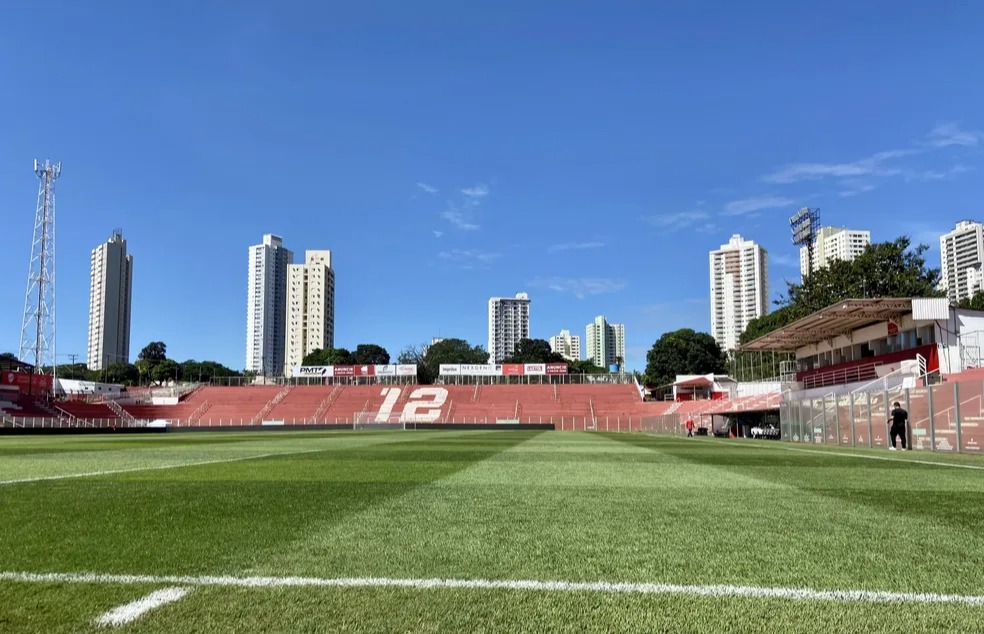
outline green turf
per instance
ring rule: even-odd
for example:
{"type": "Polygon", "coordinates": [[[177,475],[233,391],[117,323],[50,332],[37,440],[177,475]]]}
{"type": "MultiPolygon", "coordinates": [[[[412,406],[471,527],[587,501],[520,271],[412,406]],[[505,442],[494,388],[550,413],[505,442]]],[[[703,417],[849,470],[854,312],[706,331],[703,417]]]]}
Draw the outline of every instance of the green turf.
{"type": "MultiPolygon", "coordinates": [[[[493,431],[489,432],[234,433],[168,434],[140,437],[0,438],[0,481],[125,470],[121,473],[0,485],[0,571],[279,576],[519,579],[749,585],[984,595],[984,471],[923,464],[918,459],[984,467],[979,457],[810,447],[805,453],[786,443],[661,437],[652,435],[493,431]]],[[[834,602],[505,590],[276,588],[256,589],[201,587],[181,601],[152,612],[119,630],[138,632],[324,631],[328,632],[683,631],[883,632],[980,631],[984,607],[850,604],[834,602]]],[[[46,584],[0,581],[0,632],[87,632],[101,613],[151,592],[154,586],[46,584]]]]}

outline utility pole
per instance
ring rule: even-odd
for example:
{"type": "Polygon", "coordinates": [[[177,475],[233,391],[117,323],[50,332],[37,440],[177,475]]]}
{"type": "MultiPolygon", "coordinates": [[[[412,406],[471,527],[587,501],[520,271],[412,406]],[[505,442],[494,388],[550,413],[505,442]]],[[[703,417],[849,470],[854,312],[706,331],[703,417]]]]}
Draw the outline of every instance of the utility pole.
{"type": "Polygon", "coordinates": [[[42,164],[35,160],[34,170],[39,180],[35,224],[28,278],[19,354],[21,361],[33,364],[29,386],[29,395],[33,395],[35,375],[43,373],[45,364],[51,366],[52,386],[57,375],[56,361],[55,298],[55,183],[61,173],[61,163],[52,164],[48,160],[42,164]]]}

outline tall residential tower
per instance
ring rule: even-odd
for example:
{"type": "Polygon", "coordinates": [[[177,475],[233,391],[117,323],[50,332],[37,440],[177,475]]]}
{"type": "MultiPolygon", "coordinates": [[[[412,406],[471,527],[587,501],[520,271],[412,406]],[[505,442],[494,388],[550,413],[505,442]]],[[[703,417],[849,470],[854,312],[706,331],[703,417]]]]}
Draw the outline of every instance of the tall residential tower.
{"type": "Polygon", "coordinates": [[[619,371],[624,370],[625,354],[625,335],[624,324],[609,324],[604,316],[599,316],[591,324],[586,325],[586,359],[590,361],[595,365],[607,370],[612,366],[617,366],[619,371]]]}
{"type": "Polygon", "coordinates": [[[581,338],[577,335],[572,335],[569,330],[561,330],[559,334],[551,337],[549,341],[550,347],[552,351],[559,354],[569,361],[576,361],[581,359],[581,338]]]}
{"type": "Polygon", "coordinates": [[[288,267],[286,360],[286,375],[291,376],[293,368],[300,366],[305,356],[316,350],[334,348],[335,276],[331,261],[331,250],[310,250],[305,252],[305,264],[293,264],[288,267]]]}
{"type": "Polygon", "coordinates": [[[941,287],[945,287],[949,301],[958,302],[984,290],[984,275],[982,275],[982,264],[984,264],[984,224],[967,220],[958,222],[954,230],[940,237],[940,247],[942,270],[941,287]]]}
{"type": "Polygon", "coordinates": [[[490,363],[498,363],[514,352],[516,344],[522,339],[530,337],[530,300],[527,293],[517,293],[515,298],[490,298],[488,304],[488,350],[490,357],[490,363]]]}
{"type": "Polygon", "coordinates": [[[737,348],[740,336],[750,321],[768,314],[768,275],[766,250],[752,241],[745,240],[736,233],[727,244],[709,254],[710,270],[711,333],[723,350],[728,351],[737,348]]]}
{"type": "Polygon", "coordinates": [[[127,244],[118,228],[107,242],[97,247],[91,252],[90,287],[90,307],[87,354],[87,365],[90,370],[98,371],[117,363],[129,363],[133,257],[127,254],[127,244]]]}
{"type": "MultiPolygon", "coordinates": [[[[837,260],[852,260],[862,254],[871,241],[870,232],[831,227],[824,227],[816,235],[813,252],[813,272],[825,267],[831,262],[837,260]]],[[[803,245],[800,249],[800,258],[801,278],[805,279],[810,274],[809,247],[803,245]]]]}
{"type": "Polygon", "coordinates": [[[293,253],[284,247],[281,236],[265,234],[262,244],[251,246],[249,252],[247,315],[246,370],[265,376],[283,375],[284,370],[286,333],[287,287],[288,266],[293,263],[293,253]]]}

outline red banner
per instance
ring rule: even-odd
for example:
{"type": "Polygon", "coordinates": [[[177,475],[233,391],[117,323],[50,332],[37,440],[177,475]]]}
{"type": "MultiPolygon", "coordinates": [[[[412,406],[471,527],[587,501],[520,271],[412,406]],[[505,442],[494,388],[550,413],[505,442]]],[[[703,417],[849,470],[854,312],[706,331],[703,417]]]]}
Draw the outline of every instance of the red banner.
{"type": "Polygon", "coordinates": [[[568,374],[568,365],[565,363],[547,363],[545,368],[545,372],[547,375],[551,375],[568,374]]]}
{"type": "Polygon", "coordinates": [[[18,387],[22,393],[28,393],[31,385],[31,377],[34,376],[33,385],[33,393],[38,394],[51,392],[53,383],[52,376],[48,375],[37,374],[33,375],[27,372],[15,372],[5,371],[0,374],[0,384],[18,387]]]}
{"type": "Polygon", "coordinates": [[[502,375],[524,375],[524,364],[502,364],[502,375]]]}
{"type": "Polygon", "coordinates": [[[375,374],[373,365],[341,366],[337,365],[333,367],[334,373],[334,377],[351,377],[374,376],[375,374]]]}

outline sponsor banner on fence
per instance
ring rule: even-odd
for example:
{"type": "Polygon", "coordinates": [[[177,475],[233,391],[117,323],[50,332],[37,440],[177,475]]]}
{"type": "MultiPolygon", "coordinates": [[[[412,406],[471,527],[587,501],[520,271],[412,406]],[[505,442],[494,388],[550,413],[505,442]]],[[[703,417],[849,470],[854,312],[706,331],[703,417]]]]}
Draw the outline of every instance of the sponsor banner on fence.
{"type": "Polygon", "coordinates": [[[444,376],[453,375],[458,375],[462,374],[461,370],[461,366],[457,364],[441,364],[439,367],[439,374],[444,376]]]}
{"type": "Polygon", "coordinates": [[[329,378],[334,376],[333,370],[333,366],[299,366],[294,369],[293,376],[298,377],[306,377],[329,378]]]}
{"type": "Polygon", "coordinates": [[[502,372],[502,365],[480,364],[461,364],[461,375],[478,376],[499,376],[502,372]]]}
{"type": "Polygon", "coordinates": [[[524,369],[524,373],[527,375],[542,375],[546,374],[545,364],[541,363],[536,364],[525,364],[524,369]]]}
{"type": "Polygon", "coordinates": [[[418,373],[418,369],[416,364],[401,364],[396,366],[396,372],[397,376],[416,376],[418,373]]]}
{"type": "Polygon", "coordinates": [[[387,364],[389,365],[375,365],[374,370],[375,376],[397,376],[397,365],[387,364]]]}
{"type": "Polygon", "coordinates": [[[524,375],[524,364],[502,364],[502,374],[507,376],[524,375]]]}
{"type": "Polygon", "coordinates": [[[0,373],[0,384],[14,386],[24,393],[30,391],[33,375],[33,392],[51,392],[53,383],[51,375],[35,374],[28,372],[14,372],[6,371],[0,373]]]}
{"type": "Polygon", "coordinates": [[[334,366],[334,377],[353,377],[374,376],[374,370],[375,366],[369,365],[351,365],[347,366],[334,366]]]}
{"type": "Polygon", "coordinates": [[[545,366],[545,374],[550,375],[568,374],[568,364],[564,363],[546,363],[545,366]]]}

